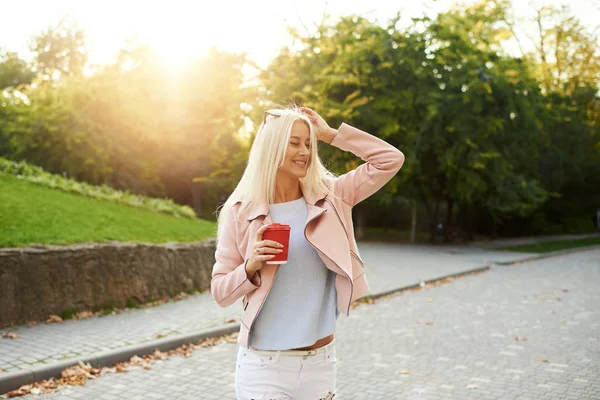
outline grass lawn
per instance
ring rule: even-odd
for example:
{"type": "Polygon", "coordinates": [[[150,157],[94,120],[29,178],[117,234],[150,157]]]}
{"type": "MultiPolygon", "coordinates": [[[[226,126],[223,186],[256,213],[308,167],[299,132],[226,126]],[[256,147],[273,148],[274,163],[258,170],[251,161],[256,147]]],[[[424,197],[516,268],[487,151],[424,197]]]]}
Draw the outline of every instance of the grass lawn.
{"type": "Polygon", "coordinates": [[[498,250],[505,250],[521,252],[544,253],[580,247],[596,245],[600,245],[600,237],[589,238],[572,240],[553,241],[540,243],[521,245],[502,248],[498,250]]]}
{"type": "Polygon", "coordinates": [[[216,223],[210,221],[185,219],[159,214],[125,205],[120,205],[48,188],[18,179],[9,175],[0,173],[0,247],[20,247],[32,244],[67,244],[89,242],[102,242],[112,240],[124,242],[147,242],[154,243],[177,242],[199,242],[216,235],[216,223]]]}

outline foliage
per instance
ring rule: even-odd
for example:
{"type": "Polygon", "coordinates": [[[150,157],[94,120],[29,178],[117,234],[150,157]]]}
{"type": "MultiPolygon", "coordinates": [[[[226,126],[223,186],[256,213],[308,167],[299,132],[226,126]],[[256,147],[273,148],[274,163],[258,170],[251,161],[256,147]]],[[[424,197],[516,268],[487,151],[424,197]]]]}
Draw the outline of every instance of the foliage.
{"type": "Polygon", "coordinates": [[[74,193],[88,197],[108,201],[114,203],[128,205],[137,208],[148,210],[157,213],[167,214],[177,217],[192,219],[196,217],[194,212],[190,207],[177,205],[170,199],[160,199],[147,197],[133,194],[127,191],[116,190],[105,185],[96,186],[81,182],[75,180],[67,177],[48,173],[41,168],[22,161],[16,162],[0,158],[0,173],[10,174],[20,179],[54,189],[59,189],[66,192],[74,193]]]}
{"type": "Polygon", "coordinates": [[[37,61],[36,66],[44,81],[60,79],[62,77],[81,75],[87,62],[86,37],[85,31],[78,26],[75,20],[67,17],[62,19],[56,26],[47,28],[31,42],[30,49],[35,55],[37,61]]]}
{"type": "MultiPolygon", "coordinates": [[[[76,180],[145,196],[168,197],[177,203],[190,205],[198,216],[209,218],[234,187],[244,168],[250,143],[243,134],[249,121],[259,122],[266,104],[293,101],[317,109],[334,128],[344,121],[379,137],[402,150],[406,157],[403,169],[386,187],[354,209],[359,229],[371,220],[404,231],[410,218],[382,218],[387,214],[422,209],[428,221],[419,223],[419,230],[431,230],[442,221],[450,231],[472,234],[524,234],[586,230],[584,222],[600,204],[600,185],[593,184],[600,175],[600,63],[597,36],[586,31],[568,9],[542,8],[528,23],[537,29],[534,51],[514,57],[504,50],[506,40],[520,42],[509,0],[483,0],[468,6],[462,4],[434,17],[413,18],[408,27],[400,26],[400,13],[383,25],[366,17],[347,16],[333,22],[327,15],[314,31],[291,31],[294,40],[253,80],[241,72],[252,65],[244,56],[213,50],[207,56],[175,71],[166,67],[153,50],[129,43],[112,65],[94,66],[87,61],[85,32],[68,18],[31,41],[36,60],[30,66],[13,53],[0,53],[0,84],[4,89],[0,98],[0,157],[31,162],[52,173],[65,173],[76,180]]],[[[321,143],[319,154],[331,170],[340,175],[362,163],[350,154],[321,143]]]]}
{"type": "MultiPolygon", "coordinates": [[[[499,54],[500,43],[508,28],[502,25],[505,11],[501,6],[490,9],[488,1],[470,8],[451,11],[433,20],[426,18],[417,19],[408,31],[396,29],[399,16],[384,27],[361,17],[345,17],[335,24],[321,26],[316,35],[296,35],[295,51],[284,50],[262,76],[268,95],[280,101],[292,97],[318,109],[326,110],[326,117],[335,124],[345,121],[377,135],[402,149],[408,157],[405,166],[394,182],[370,201],[366,207],[390,203],[395,194],[416,198],[428,208],[431,222],[439,219],[438,204],[445,201],[450,217],[455,204],[486,210],[494,215],[529,215],[549,198],[533,162],[539,157],[539,150],[549,142],[546,133],[540,130],[537,118],[545,109],[544,100],[526,62],[499,54]]],[[[323,154],[334,170],[341,173],[357,166],[355,157],[327,148],[323,154]]]]}
{"type": "Polygon", "coordinates": [[[30,84],[36,76],[36,74],[25,61],[20,58],[16,52],[4,51],[0,48],[0,89],[11,88],[16,88],[22,85],[30,84]]]}

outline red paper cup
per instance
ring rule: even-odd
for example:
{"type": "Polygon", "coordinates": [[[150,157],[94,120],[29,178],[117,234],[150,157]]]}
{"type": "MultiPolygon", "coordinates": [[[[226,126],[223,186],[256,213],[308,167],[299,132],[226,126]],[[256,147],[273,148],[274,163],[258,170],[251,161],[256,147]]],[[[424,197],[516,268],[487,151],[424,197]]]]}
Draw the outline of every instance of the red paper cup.
{"type": "Polygon", "coordinates": [[[275,223],[269,225],[263,233],[262,238],[264,240],[270,240],[275,241],[283,245],[282,252],[276,255],[271,259],[266,261],[267,264],[287,264],[290,233],[291,227],[288,225],[275,223]]]}

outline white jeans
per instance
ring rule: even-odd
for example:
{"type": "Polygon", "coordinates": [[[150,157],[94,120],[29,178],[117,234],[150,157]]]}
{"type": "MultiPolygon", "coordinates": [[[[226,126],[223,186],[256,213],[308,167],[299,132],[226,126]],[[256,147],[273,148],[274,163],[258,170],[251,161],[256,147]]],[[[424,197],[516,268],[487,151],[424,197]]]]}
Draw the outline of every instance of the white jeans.
{"type": "Polygon", "coordinates": [[[251,349],[247,349],[240,346],[238,351],[235,378],[235,389],[238,400],[329,400],[335,398],[336,360],[334,341],[321,348],[319,354],[306,356],[296,355],[284,355],[277,351],[273,351],[271,355],[261,355],[251,349]]]}

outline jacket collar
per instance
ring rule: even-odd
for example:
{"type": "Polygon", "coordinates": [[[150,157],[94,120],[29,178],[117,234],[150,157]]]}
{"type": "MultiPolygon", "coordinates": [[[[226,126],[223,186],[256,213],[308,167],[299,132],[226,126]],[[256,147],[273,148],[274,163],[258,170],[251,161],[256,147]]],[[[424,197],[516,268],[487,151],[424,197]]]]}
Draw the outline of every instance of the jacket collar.
{"type": "MultiPolygon", "coordinates": [[[[267,201],[262,201],[252,205],[245,214],[248,221],[252,221],[260,216],[267,216],[270,212],[269,205],[267,201]]],[[[307,204],[314,206],[320,200],[326,197],[327,192],[321,189],[310,191],[306,189],[302,182],[300,182],[300,185],[303,196],[307,204]]]]}

